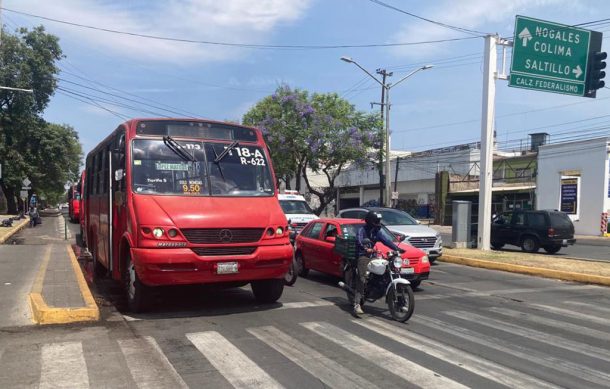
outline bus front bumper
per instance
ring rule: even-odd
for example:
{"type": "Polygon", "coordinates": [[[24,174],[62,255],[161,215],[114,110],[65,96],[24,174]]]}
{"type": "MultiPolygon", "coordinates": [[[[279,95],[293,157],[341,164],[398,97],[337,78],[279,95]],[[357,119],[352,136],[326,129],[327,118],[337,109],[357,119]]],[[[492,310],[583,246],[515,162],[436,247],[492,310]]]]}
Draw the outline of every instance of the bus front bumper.
{"type": "Polygon", "coordinates": [[[293,257],[293,248],[290,244],[274,246],[259,246],[252,255],[220,256],[199,256],[190,248],[169,248],[165,249],[131,248],[131,257],[134,262],[138,276],[143,283],[150,286],[177,285],[234,282],[248,282],[256,280],[282,278],[288,270],[293,257]],[[233,268],[236,272],[223,273],[227,268],[233,268]],[[233,263],[238,263],[234,267],[233,263]]]}

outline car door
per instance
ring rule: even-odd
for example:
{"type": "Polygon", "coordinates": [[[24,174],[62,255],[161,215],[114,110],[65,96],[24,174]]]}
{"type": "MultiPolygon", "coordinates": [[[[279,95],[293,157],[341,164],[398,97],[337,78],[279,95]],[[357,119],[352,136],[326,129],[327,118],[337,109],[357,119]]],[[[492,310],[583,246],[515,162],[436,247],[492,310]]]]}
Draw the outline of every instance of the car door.
{"type": "Polygon", "coordinates": [[[519,246],[521,242],[521,237],[527,228],[527,222],[526,213],[519,211],[514,211],[513,214],[510,227],[507,231],[507,243],[519,246]]]}
{"type": "Polygon", "coordinates": [[[512,213],[504,213],[493,220],[491,228],[491,241],[496,243],[501,244],[509,243],[510,239],[510,233],[512,217],[512,213]]]}
{"type": "Polygon", "coordinates": [[[340,265],[341,257],[334,252],[335,240],[339,230],[338,227],[338,223],[330,222],[323,228],[322,239],[320,243],[319,258],[318,257],[320,270],[325,273],[340,276],[341,274],[340,265]]]}
{"type": "Polygon", "coordinates": [[[318,270],[318,258],[317,260],[319,250],[320,236],[324,223],[316,221],[308,230],[304,232],[304,234],[301,239],[301,253],[305,262],[306,267],[310,269],[318,270]]]}

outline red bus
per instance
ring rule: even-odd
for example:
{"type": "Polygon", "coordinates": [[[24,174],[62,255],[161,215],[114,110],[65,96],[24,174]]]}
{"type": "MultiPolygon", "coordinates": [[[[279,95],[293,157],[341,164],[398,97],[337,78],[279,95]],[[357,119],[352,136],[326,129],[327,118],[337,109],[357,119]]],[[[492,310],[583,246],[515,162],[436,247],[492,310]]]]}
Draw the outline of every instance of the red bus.
{"type": "Polygon", "coordinates": [[[67,197],[68,209],[68,213],[70,221],[74,223],[79,222],[80,218],[81,198],[80,183],[71,186],[68,190],[67,197]]]}
{"type": "Polygon", "coordinates": [[[228,123],[191,119],[134,119],[122,124],[87,155],[84,198],[84,224],[87,246],[92,255],[95,275],[105,274],[123,282],[130,311],[143,311],[150,301],[151,287],[163,285],[221,283],[225,286],[243,286],[250,283],[255,297],[260,302],[275,302],[283,293],[284,277],[292,259],[286,219],[279,204],[275,178],[268,151],[260,130],[228,123]]]}

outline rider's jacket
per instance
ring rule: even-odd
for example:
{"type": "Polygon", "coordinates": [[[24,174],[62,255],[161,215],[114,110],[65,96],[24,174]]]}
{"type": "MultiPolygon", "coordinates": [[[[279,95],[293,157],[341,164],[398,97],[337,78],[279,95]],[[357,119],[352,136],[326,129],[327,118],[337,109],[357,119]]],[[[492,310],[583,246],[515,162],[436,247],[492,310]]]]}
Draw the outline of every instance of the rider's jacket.
{"type": "Polygon", "coordinates": [[[357,237],[357,257],[367,256],[364,244],[364,239],[369,239],[371,243],[369,248],[373,247],[375,243],[380,242],[392,250],[399,250],[399,247],[386,236],[386,234],[382,233],[380,227],[365,225],[358,230],[357,237]]]}

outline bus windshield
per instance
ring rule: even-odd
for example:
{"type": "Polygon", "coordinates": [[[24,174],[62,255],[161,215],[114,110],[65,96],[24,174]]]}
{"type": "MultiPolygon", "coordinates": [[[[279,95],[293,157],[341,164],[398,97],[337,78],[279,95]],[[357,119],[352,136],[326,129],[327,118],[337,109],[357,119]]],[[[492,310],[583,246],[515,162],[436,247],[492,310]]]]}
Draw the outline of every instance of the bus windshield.
{"type": "Polygon", "coordinates": [[[184,141],[176,141],[182,152],[178,153],[161,140],[135,139],[132,148],[132,184],[134,192],[140,194],[154,194],[196,196],[235,196],[240,197],[271,196],[275,193],[268,162],[261,147],[253,145],[240,145],[236,142],[230,143],[208,143],[194,140],[184,141]],[[229,151],[222,155],[227,147],[229,151]]]}

